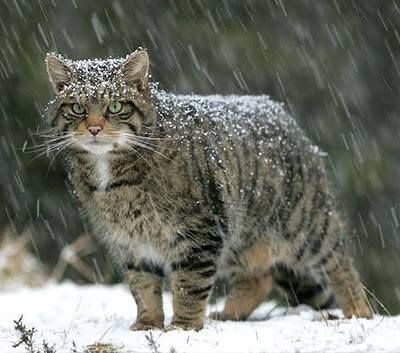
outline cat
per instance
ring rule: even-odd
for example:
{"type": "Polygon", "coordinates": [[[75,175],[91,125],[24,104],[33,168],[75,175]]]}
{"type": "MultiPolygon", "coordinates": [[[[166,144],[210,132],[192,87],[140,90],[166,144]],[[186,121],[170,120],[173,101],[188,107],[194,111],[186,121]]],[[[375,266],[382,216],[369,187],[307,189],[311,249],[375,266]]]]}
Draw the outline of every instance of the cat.
{"type": "Polygon", "coordinates": [[[292,303],[306,302],[320,308],[331,304],[333,298],[347,317],[372,317],[372,312],[348,250],[350,234],[334,203],[334,199],[329,190],[324,154],[312,144],[281,104],[273,101],[267,96],[219,96],[177,95],[163,91],[156,82],[150,80],[148,50],[139,48],[125,58],[98,60],[69,60],[57,54],[47,54],[47,69],[55,94],[55,99],[49,103],[47,114],[53,137],[49,146],[63,152],[69,180],[84,212],[89,217],[97,235],[106,246],[113,260],[123,272],[137,305],[137,318],[131,330],[164,328],[162,293],[164,279],[169,278],[173,301],[173,316],[170,328],[193,329],[203,328],[210,291],[217,278],[225,278],[230,288],[223,311],[209,314],[211,318],[222,320],[245,320],[268,295],[274,283],[287,291],[292,303]]]}

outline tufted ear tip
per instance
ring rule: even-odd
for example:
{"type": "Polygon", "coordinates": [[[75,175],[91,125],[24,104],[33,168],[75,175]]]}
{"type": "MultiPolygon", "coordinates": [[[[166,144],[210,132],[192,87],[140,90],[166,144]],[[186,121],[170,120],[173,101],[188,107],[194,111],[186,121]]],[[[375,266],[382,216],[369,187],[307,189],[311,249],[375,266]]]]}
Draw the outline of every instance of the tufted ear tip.
{"type": "Polygon", "coordinates": [[[72,75],[70,69],[63,56],[59,54],[53,53],[47,53],[46,57],[46,61],[47,71],[54,90],[56,93],[62,90],[66,84],[70,81],[72,75]]]}
{"type": "Polygon", "coordinates": [[[121,71],[124,79],[127,84],[142,90],[147,87],[148,82],[149,66],[149,59],[147,49],[140,47],[132,53],[127,56],[121,67],[121,71]]]}

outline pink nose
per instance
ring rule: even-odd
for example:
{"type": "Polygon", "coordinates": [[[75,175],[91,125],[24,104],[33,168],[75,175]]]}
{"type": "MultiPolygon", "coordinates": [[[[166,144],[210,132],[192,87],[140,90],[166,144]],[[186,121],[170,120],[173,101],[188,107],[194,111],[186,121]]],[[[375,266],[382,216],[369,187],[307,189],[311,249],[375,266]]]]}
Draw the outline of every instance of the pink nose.
{"type": "Polygon", "coordinates": [[[87,128],[90,133],[94,136],[96,136],[102,129],[102,127],[98,126],[90,126],[87,128]]]}

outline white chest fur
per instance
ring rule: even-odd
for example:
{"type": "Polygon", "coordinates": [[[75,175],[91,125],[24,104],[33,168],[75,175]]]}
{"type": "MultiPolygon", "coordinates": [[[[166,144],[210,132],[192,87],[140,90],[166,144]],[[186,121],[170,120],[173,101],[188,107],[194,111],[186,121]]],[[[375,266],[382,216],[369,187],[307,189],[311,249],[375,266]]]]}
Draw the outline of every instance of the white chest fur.
{"type": "Polygon", "coordinates": [[[115,233],[107,235],[107,241],[109,244],[112,243],[111,247],[125,264],[133,260],[137,264],[144,262],[144,263],[154,265],[159,267],[163,269],[166,273],[170,273],[170,268],[166,256],[158,249],[154,245],[147,243],[136,241],[120,234],[115,233]]]}
{"type": "Polygon", "coordinates": [[[105,157],[101,157],[97,159],[96,158],[95,171],[98,189],[103,192],[107,186],[109,182],[111,177],[110,174],[110,164],[109,160],[105,157]]]}
{"type": "Polygon", "coordinates": [[[132,252],[133,252],[136,259],[146,261],[144,262],[150,263],[161,266],[162,267],[163,266],[165,262],[165,258],[156,248],[149,244],[141,243],[136,243],[132,248],[132,252]]]}

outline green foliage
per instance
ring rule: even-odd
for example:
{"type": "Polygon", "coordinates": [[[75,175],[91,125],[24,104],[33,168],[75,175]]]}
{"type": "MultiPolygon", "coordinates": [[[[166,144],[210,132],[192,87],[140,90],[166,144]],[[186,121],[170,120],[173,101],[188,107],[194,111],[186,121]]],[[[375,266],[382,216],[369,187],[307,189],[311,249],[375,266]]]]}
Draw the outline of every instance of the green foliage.
{"type": "Polygon", "coordinates": [[[14,321],[14,326],[15,330],[19,332],[20,336],[19,341],[12,345],[14,349],[22,345],[25,349],[27,353],[56,353],[55,347],[54,345],[50,345],[45,341],[42,342],[42,346],[38,350],[34,348],[34,334],[36,333],[36,329],[33,327],[29,329],[26,326],[23,322],[23,315],[19,319],[14,321]]]}

